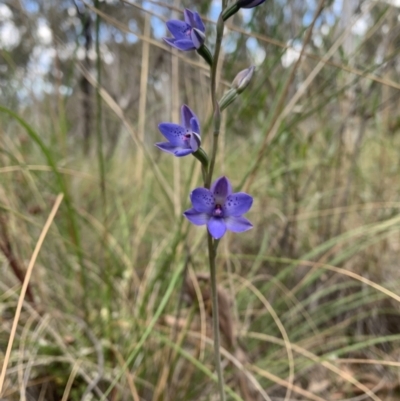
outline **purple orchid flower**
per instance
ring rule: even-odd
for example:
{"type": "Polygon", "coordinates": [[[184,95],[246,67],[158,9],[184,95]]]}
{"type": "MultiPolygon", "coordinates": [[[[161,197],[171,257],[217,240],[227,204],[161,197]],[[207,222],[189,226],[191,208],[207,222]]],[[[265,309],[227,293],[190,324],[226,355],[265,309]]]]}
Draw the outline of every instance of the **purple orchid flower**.
{"type": "Polygon", "coordinates": [[[195,152],[199,149],[201,143],[199,119],[187,105],[183,105],[181,109],[181,125],[172,123],[160,123],[158,127],[160,131],[168,141],[154,144],[160,149],[178,157],[182,157],[195,152]]]}
{"type": "Polygon", "coordinates": [[[234,232],[245,232],[254,226],[245,218],[241,216],[251,208],[254,199],[249,195],[241,192],[237,193],[232,193],[232,188],[229,180],[225,177],[221,177],[214,182],[210,189],[202,188],[197,188],[191,192],[190,199],[194,207],[184,212],[184,216],[191,222],[196,225],[207,225],[208,230],[214,239],[220,239],[225,233],[227,229],[234,232]]]}
{"type": "Polygon", "coordinates": [[[185,9],[184,12],[184,21],[176,20],[170,20],[166,22],[168,29],[175,38],[163,38],[168,44],[182,51],[186,51],[198,49],[204,44],[205,38],[205,26],[198,13],[185,9]]]}
{"type": "Polygon", "coordinates": [[[252,8],[257,6],[265,2],[265,0],[239,0],[237,3],[237,4],[239,8],[252,8]]]}

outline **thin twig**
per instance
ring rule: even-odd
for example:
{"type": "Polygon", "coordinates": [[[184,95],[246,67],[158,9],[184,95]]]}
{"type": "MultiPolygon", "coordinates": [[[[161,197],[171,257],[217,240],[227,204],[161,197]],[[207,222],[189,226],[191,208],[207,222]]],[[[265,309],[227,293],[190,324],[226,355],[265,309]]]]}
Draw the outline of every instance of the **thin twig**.
{"type": "Polygon", "coordinates": [[[0,378],[0,397],[2,394],[3,386],[8,363],[9,359],[10,359],[11,351],[16,332],[17,327],[22,308],[23,303],[27,290],[30,279],[33,269],[35,263],[38,255],[48,231],[64,196],[64,194],[59,194],[57,197],[49,216],[44,226],[37,243],[28,266],[24,281],[22,287],[17,306],[11,331],[7,348],[1,373],[0,378]]]}

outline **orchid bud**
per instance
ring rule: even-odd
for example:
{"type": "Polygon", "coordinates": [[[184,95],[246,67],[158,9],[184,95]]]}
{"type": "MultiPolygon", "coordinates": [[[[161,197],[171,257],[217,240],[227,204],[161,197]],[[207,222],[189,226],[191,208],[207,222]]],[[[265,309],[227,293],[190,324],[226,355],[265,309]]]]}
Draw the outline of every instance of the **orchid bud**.
{"type": "Polygon", "coordinates": [[[232,89],[236,89],[236,90],[238,94],[242,93],[249,84],[252,78],[255,68],[254,66],[250,66],[250,67],[246,69],[239,72],[236,76],[231,85],[232,89]]]}
{"type": "Polygon", "coordinates": [[[257,6],[266,1],[264,0],[240,0],[236,3],[239,8],[252,8],[257,6]]]}
{"type": "Polygon", "coordinates": [[[238,0],[237,2],[230,7],[224,10],[222,15],[222,19],[225,21],[232,16],[238,12],[241,8],[245,8],[249,9],[257,6],[265,2],[265,0],[238,0]]]}

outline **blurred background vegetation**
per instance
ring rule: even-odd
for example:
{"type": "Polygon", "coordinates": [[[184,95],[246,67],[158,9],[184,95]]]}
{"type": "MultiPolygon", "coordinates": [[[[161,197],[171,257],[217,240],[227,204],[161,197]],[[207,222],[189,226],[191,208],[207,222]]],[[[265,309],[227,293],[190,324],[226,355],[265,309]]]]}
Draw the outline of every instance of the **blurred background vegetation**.
{"type": "MultiPolygon", "coordinates": [[[[152,143],[163,140],[156,125],[163,121],[179,122],[179,107],[186,102],[200,117],[204,148],[209,151],[211,111],[208,67],[194,52],[180,54],[164,44],[166,19],[181,19],[183,7],[199,11],[206,22],[207,43],[212,50],[220,1],[158,1],[4,0],[0,5],[0,359],[2,366],[23,278],[42,229],[59,192],[65,195],[35,264],[18,325],[2,395],[5,400],[217,400],[213,362],[205,230],[184,222],[181,212],[189,207],[188,192],[201,184],[201,173],[193,158],[174,159],[158,151],[152,143]]],[[[269,0],[255,9],[241,11],[227,23],[221,61],[219,93],[223,95],[236,73],[254,63],[257,69],[249,88],[225,111],[215,176],[226,174],[237,190],[244,190],[254,196],[254,205],[248,216],[255,229],[240,235],[226,234],[220,246],[218,272],[224,371],[229,400],[398,400],[400,396],[399,192],[400,142],[399,88],[400,1],[269,0]]]]}

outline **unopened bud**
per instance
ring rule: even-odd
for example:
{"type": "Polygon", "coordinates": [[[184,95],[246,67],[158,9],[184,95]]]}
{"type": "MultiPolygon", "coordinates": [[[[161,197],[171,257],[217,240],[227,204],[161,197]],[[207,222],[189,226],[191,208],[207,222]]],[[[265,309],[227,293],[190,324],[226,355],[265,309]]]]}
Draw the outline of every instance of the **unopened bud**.
{"type": "Polygon", "coordinates": [[[236,3],[239,8],[252,8],[257,6],[266,1],[264,0],[240,0],[236,3]]]}
{"type": "Polygon", "coordinates": [[[232,16],[238,12],[241,8],[245,8],[249,9],[257,6],[265,2],[267,0],[238,0],[237,2],[230,7],[225,9],[222,14],[222,19],[225,21],[232,16]]]}
{"type": "Polygon", "coordinates": [[[255,68],[254,66],[250,66],[250,67],[246,69],[239,72],[236,76],[231,85],[232,89],[236,89],[236,90],[238,94],[242,93],[249,84],[252,78],[255,68]]]}

